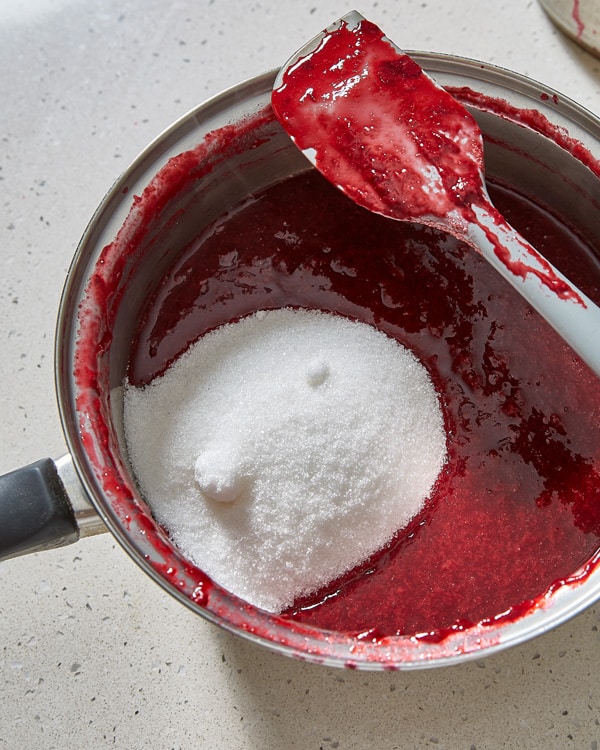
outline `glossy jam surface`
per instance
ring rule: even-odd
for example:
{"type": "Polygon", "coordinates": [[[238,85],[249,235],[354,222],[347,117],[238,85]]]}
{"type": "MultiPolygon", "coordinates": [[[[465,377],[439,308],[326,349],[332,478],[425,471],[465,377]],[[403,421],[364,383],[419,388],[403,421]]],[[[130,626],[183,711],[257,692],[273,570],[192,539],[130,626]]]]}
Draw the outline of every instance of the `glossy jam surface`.
{"type": "Polygon", "coordinates": [[[561,278],[535,248],[515,233],[488,198],[484,185],[483,139],[478,123],[462,102],[438,84],[409,56],[397,48],[377,26],[354,12],[324,33],[317,47],[284,69],[281,84],[272,92],[272,106],[283,127],[324,176],[359,205],[392,218],[428,224],[466,240],[475,239],[482,251],[493,253],[506,270],[507,278],[520,284],[532,275],[557,297],[585,306],[585,302],[567,279],[561,278]]]}
{"type": "Polygon", "coordinates": [[[273,110],[301,150],[314,149],[316,167],[356,202],[383,215],[408,220],[445,216],[457,207],[461,211],[484,201],[482,173],[483,165],[483,147],[479,128],[473,117],[460,102],[440,87],[407,55],[399,51],[375,24],[364,19],[357,23],[341,22],[339,26],[325,33],[319,47],[284,70],[282,85],[274,90],[272,96],[273,110]]]}
{"type": "MultiPolygon", "coordinates": [[[[312,171],[274,186],[216,223],[184,251],[143,311],[128,372],[133,385],[149,382],[197,337],[216,326],[259,309],[296,306],[336,312],[375,325],[413,350],[428,368],[441,395],[449,440],[449,464],[421,519],[362,568],[288,611],[287,617],[341,632],[371,630],[379,634],[440,632],[459,623],[476,623],[519,608],[571,574],[597,550],[600,534],[600,385],[547,325],[471,248],[434,229],[392,221],[359,208],[312,171]]],[[[545,211],[507,190],[491,186],[493,200],[513,224],[593,299],[600,302],[600,262],[574,235],[545,211]]]]}

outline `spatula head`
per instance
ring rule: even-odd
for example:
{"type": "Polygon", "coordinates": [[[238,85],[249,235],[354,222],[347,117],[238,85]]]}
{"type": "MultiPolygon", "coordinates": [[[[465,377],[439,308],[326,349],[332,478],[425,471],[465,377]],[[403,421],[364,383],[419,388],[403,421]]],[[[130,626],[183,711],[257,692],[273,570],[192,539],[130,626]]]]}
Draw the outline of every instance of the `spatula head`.
{"type": "Polygon", "coordinates": [[[459,102],[430,78],[410,57],[391,42],[377,26],[353,11],[330,26],[293,55],[280,71],[274,84],[272,104],[276,116],[297,145],[324,176],[360,205],[392,218],[446,226],[448,220],[457,221],[463,211],[481,200],[484,193],[482,137],[474,118],[459,102]]]}

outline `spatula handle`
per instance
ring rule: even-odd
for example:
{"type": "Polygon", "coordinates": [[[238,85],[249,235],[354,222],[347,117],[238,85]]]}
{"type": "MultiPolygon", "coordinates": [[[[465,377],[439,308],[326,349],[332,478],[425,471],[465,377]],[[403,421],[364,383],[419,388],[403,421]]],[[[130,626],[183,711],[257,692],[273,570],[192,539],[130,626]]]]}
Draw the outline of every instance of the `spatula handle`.
{"type": "Polygon", "coordinates": [[[595,373],[600,376],[600,308],[534,248],[490,206],[489,210],[481,207],[472,207],[477,220],[469,226],[468,236],[471,243],[479,249],[487,261],[502,275],[557,332],[595,373]]]}

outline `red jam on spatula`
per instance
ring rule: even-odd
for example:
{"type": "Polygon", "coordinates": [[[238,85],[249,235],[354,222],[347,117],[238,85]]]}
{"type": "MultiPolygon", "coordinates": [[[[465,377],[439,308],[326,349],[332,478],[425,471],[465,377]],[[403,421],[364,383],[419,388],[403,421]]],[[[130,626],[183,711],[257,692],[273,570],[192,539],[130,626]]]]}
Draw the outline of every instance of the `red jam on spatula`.
{"type": "Polygon", "coordinates": [[[272,92],[272,106],[277,117],[294,141],[323,175],[359,205],[390,218],[427,224],[457,236],[478,249],[487,260],[547,320],[596,373],[600,375],[600,309],[509,225],[490,200],[485,186],[482,137],[476,121],[464,106],[436,83],[410,57],[396,47],[375,24],[352,12],[324,31],[292,57],[279,72],[272,92]]]}

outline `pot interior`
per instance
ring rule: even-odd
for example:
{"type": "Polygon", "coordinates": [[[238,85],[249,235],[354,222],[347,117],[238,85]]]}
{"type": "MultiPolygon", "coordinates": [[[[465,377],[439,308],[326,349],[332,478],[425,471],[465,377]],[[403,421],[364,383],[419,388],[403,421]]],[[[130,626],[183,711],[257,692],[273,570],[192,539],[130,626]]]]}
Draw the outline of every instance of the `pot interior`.
{"type": "MultiPolygon", "coordinates": [[[[451,635],[442,642],[397,637],[374,643],[341,633],[329,633],[290,623],[249,606],[207,581],[184,560],[153,520],[136,488],[124,446],[121,388],[127,377],[133,341],[143,309],[178,256],[220,217],[263,189],[310,167],[273,118],[268,105],[274,72],[228,91],[189,114],[156,140],[116,183],[89,226],[71,268],[61,309],[57,341],[57,374],[59,397],[66,436],[84,485],[112,531],[142,567],[182,602],[224,627],[279,650],[314,661],[372,668],[413,668],[442,665],[478,656],[521,641],[557,624],[594,601],[600,592],[600,577],[592,572],[583,585],[566,587],[519,621],[451,635]]],[[[585,238],[590,250],[587,294],[600,302],[600,224],[597,220],[600,197],[600,123],[575,105],[531,82],[502,70],[451,57],[412,53],[417,61],[471,109],[484,132],[486,173],[491,181],[514,189],[553,211],[585,238]]]]}

